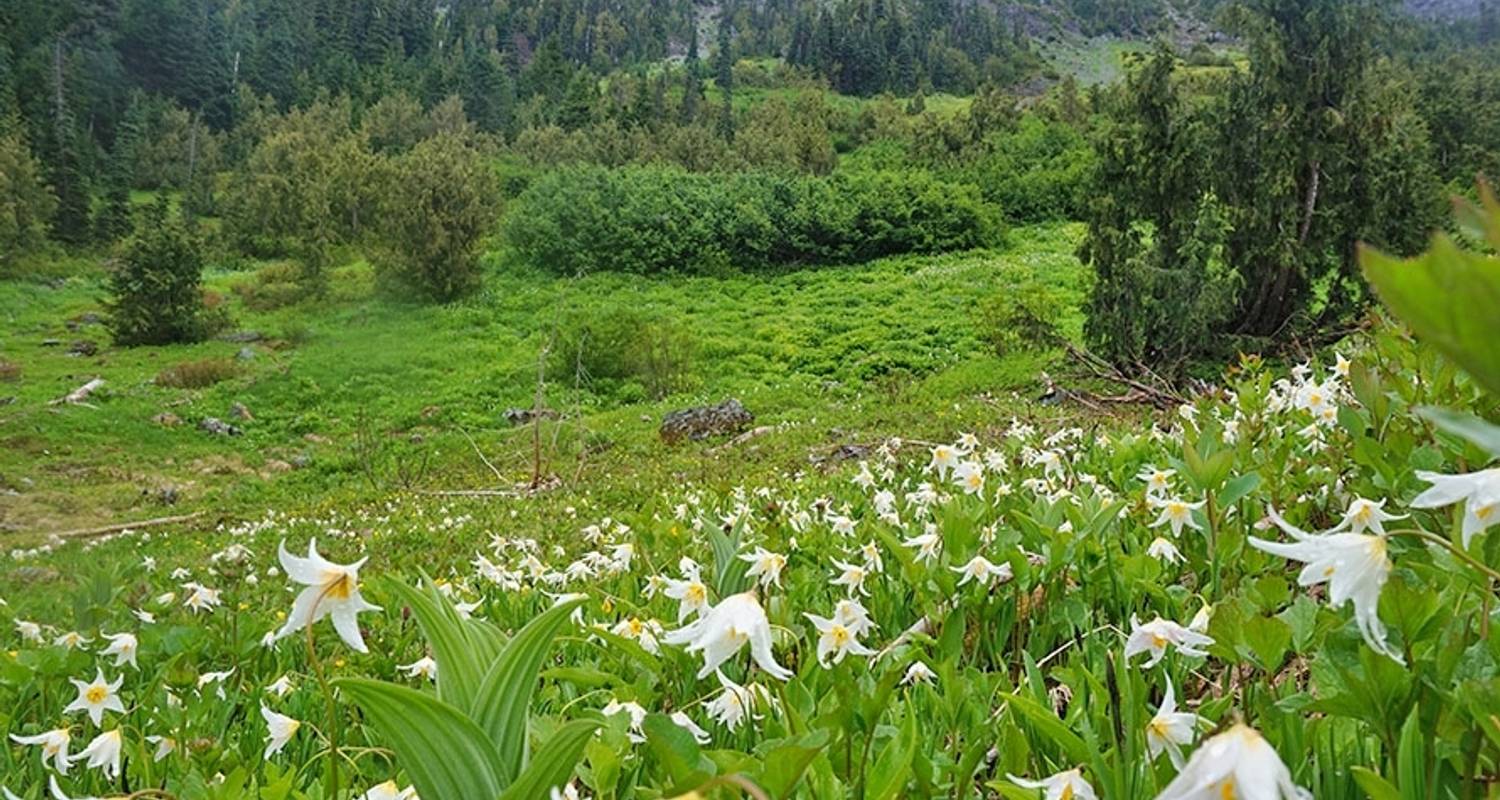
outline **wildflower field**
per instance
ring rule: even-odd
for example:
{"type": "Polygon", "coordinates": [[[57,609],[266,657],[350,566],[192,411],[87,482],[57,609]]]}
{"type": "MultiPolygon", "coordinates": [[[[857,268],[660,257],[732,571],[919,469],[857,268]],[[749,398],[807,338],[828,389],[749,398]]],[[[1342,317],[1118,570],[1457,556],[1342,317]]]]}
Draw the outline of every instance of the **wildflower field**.
{"type": "Polygon", "coordinates": [[[1389,304],[1421,337],[1382,321],[1323,355],[1284,368],[1245,356],[1212,389],[1143,423],[1024,404],[935,441],[894,430],[843,460],[763,474],[754,481],[663,482],[632,494],[575,492],[491,501],[398,494],[378,503],[303,514],[276,511],[195,535],[125,532],[14,549],[4,596],[9,648],[0,658],[0,704],[10,740],[0,759],[6,797],[339,798],[994,797],[1017,798],[1493,798],[1500,747],[1500,686],[1493,623],[1500,505],[1500,433],[1490,423],[1500,379],[1491,347],[1495,319],[1465,311],[1492,287],[1494,259],[1440,242],[1430,256],[1408,265],[1371,254],[1365,268],[1389,304]],[[1459,280],[1479,289],[1458,303],[1431,287],[1459,280]]]}

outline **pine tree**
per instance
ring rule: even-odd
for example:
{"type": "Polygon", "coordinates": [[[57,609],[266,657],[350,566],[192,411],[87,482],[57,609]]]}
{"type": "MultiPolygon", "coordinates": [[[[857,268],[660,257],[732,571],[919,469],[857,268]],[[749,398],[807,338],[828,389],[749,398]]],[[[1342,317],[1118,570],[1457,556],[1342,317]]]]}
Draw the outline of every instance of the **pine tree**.
{"type": "Polygon", "coordinates": [[[734,60],[732,52],[732,6],[722,9],[719,24],[716,58],[716,81],[722,101],[718,127],[720,135],[727,141],[733,142],[735,131],[735,122],[733,104],[733,89],[734,81],[733,72],[734,60]]]}
{"type": "Polygon", "coordinates": [[[82,140],[74,117],[67,103],[64,61],[64,43],[60,34],[54,41],[52,72],[52,118],[44,151],[49,170],[49,180],[57,196],[56,209],[51,221],[52,236],[62,242],[77,244],[85,242],[90,237],[90,196],[82,159],[82,140]]]}
{"type": "Polygon", "coordinates": [[[702,96],[701,66],[698,52],[699,42],[696,20],[690,20],[691,30],[689,47],[684,65],[684,87],[680,118],[682,124],[691,124],[696,121],[702,96]]]}

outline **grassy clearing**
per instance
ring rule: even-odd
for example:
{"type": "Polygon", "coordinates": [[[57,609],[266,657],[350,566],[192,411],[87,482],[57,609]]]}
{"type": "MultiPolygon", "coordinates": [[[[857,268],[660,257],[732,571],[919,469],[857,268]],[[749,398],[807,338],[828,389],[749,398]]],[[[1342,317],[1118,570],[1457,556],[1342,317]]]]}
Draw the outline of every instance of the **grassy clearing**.
{"type": "MultiPolygon", "coordinates": [[[[543,428],[547,467],[579,490],[633,498],[681,480],[726,481],[807,465],[808,449],[898,431],[935,433],[1009,420],[1008,391],[1031,386],[1047,355],[988,357],[975,337],[974,303],[1029,274],[1051,283],[1076,302],[1084,296],[1084,271],[1073,256],[1077,226],[1045,226],[1015,230],[1005,250],[884,261],[765,277],[647,279],[603,274],[568,281],[497,268],[480,295],[445,307],[414,306],[376,292],[369,265],[357,262],[336,272],[331,297],[271,311],[247,309],[233,290],[253,273],[214,271],[205,282],[229,307],[237,331],[259,332],[263,340],[130,349],[111,348],[103,327],[89,322],[104,292],[97,274],[46,283],[0,283],[1,358],[20,367],[21,379],[0,385],[0,440],[0,523],[13,533],[32,534],[202,510],[212,519],[254,517],[267,508],[314,509],[383,499],[395,490],[493,487],[498,481],[475,455],[465,431],[509,481],[531,476],[531,429],[513,427],[499,416],[504,409],[533,404],[538,353],[564,319],[626,307],[679,321],[697,345],[685,388],[656,402],[630,381],[561,380],[546,387],[546,402],[565,416],[543,428]],[[656,426],[664,411],[739,396],[763,423],[783,428],[723,460],[694,445],[669,450],[657,441],[656,426]],[[200,389],[169,388],[153,381],[158,374],[192,362],[232,360],[248,349],[236,372],[200,389]],[[91,408],[47,405],[96,375],[108,381],[91,408]],[[214,436],[195,427],[208,416],[239,427],[243,436],[214,436]],[[68,354],[75,340],[90,340],[100,348],[92,357],[68,354]],[[230,414],[238,402],[254,417],[245,421],[230,414]],[[164,426],[163,413],[182,423],[164,426]]],[[[1082,320],[1075,312],[1063,327],[1076,335],[1082,320]]]]}

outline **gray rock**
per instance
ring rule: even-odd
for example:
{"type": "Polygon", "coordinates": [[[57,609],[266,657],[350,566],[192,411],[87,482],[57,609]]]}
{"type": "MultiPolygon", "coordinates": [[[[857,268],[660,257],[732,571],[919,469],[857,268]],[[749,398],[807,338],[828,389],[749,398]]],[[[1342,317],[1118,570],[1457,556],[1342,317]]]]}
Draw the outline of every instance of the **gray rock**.
{"type": "Polygon", "coordinates": [[[662,439],[670,444],[686,439],[697,441],[713,436],[736,433],[750,426],[755,418],[737,399],[731,398],[717,405],[692,408],[671,412],[664,417],[659,432],[662,439]]]}
{"type": "Polygon", "coordinates": [[[239,402],[234,402],[230,408],[229,415],[233,418],[243,421],[252,421],[254,418],[247,406],[239,402]]]}
{"type": "Polygon", "coordinates": [[[75,340],[69,345],[68,354],[86,357],[97,355],[98,347],[97,343],[91,340],[75,340]]]}
{"type": "Polygon", "coordinates": [[[308,453],[304,452],[300,452],[290,458],[289,463],[295,469],[301,469],[309,466],[312,462],[312,456],[308,453]]]}
{"type": "Polygon", "coordinates": [[[543,409],[539,411],[529,408],[512,408],[504,411],[501,416],[512,425],[519,426],[528,424],[537,418],[546,419],[557,419],[559,415],[556,411],[549,409],[543,409]]]}
{"type": "Polygon", "coordinates": [[[175,427],[182,424],[182,419],[177,415],[171,412],[163,412],[151,418],[153,422],[164,427],[175,427]]]}
{"type": "Polygon", "coordinates": [[[237,436],[242,435],[242,431],[236,427],[216,418],[209,417],[202,419],[198,425],[199,430],[215,435],[226,436],[237,436]]]}
{"type": "Polygon", "coordinates": [[[235,357],[236,361],[246,362],[254,360],[256,358],[257,354],[256,350],[249,346],[245,346],[238,351],[235,357]]]}

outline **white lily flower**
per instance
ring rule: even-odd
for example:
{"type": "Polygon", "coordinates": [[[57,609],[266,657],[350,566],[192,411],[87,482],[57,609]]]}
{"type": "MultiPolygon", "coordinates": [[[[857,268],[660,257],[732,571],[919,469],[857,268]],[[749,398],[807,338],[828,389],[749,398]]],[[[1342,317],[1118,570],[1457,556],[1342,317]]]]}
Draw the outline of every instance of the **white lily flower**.
{"type": "Polygon", "coordinates": [[[263,757],[268,760],[274,755],[280,752],[297,732],[302,724],[300,721],[273,711],[263,705],[261,709],[262,715],[268,726],[267,745],[263,757]]]}
{"type": "Polygon", "coordinates": [[[1150,654],[1144,666],[1148,668],[1157,665],[1166,654],[1168,647],[1172,646],[1185,655],[1204,657],[1208,654],[1200,649],[1213,644],[1215,640],[1204,634],[1198,633],[1158,616],[1150,622],[1140,623],[1133,614],[1131,620],[1132,630],[1127,639],[1124,652],[1127,661],[1137,654],[1144,653],[1150,654]]]}
{"type": "Polygon", "coordinates": [[[699,566],[691,559],[683,558],[678,567],[685,577],[681,579],[666,579],[667,586],[663,593],[668,597],[679,601],[678,624],[694,614],[701,616],[709,608],[707,587],[701,579],[699,566]]]}
{"type": "Polygon", "coordinates": [[[1136,477],[1146,483],[1146,493],[1148,497],[1158,497],[1163,495],[1171,488],[1170,483],[1171,479],[1175,474],[1175,470],[1165,469],[1159,469],[1148,463],[1136,477]]]}
{"type": "Polygon", "coordinates": [[[1356,498],[1350,504],[1340,524],[1335,530],[1346,528],[1357,534],[1363,533],[1367,530],[1372,531],[1377,535],[1385,536],[1383,524],[1388,521],[1404,519],[1407,515],[1391,515],[1384,512],[1385,500],[1376,502],[1363,498],[1356,498]]]}
{"type": "Polygon", "coordinates": [[[739,555],[740,559],[752,565],[746,572],[747,576],[758,578],[759,585],[763,588],[774,584],[780,589],[780,576],[787,562],[785,555],[766,550],[762,547],[757,546],[753,553],[739,555]]]}
{"type": "Polygon", "coordinates": [[[69,650],[78,649],[92,640],[75,631],[68,631],[56,637],[53,642],[54,645],[61,646],[69,650]]]}
{"type": "Polygon", "coordinates": [[[1209,724],[1207,720],[1194,713],[1177,711],[1174,689],[1172,683],[1168,680],[1165,695],[1156,713],[1147,725],[1148,756],[1153,760],[1166,750],[1175,768],[1181,770],[1184,763],[1182,747],[1191,743],[1198,727],[1209,724]]]}
{"type": "Polygon", "coordinates": [[[645,708],[633,701],[621,702],[612,699],[601,711],[602,715],[608,717],[623,713],[627,714],[629,718],[627,737],[631,742],[639,744],[646,741],[642,728],[647,712],[645,708]]]}
{"type": "Polygon", "coordinates": [[[660,624],[653,620],[642,620],[637,617],[632,616],[616,624],[610,631],[615,635],[635,641],[647,652],[653,655],[659,653],[658,637],[662,632],[660,624]]]}
{"type": "Polygon", "coordinates": [[[1477,472],[1453,475],[1447,475],[1419,470],[1415,476],[1433,485],[1409,503],[1412,508],[1435,508],[1447,506],[1461,501],[1465,502],[1462,536],[1464,547],[1468,548],[1474,536],[1500,521],[1500,467],[1477,472]]]}
{"type": "Polygon", "coordinates": [[[723,690],[711,700],[705,703],[705,708],[711,719],[725,726],[732,732],[747,718],[755,718],[754,709],[755,692],[752,688],[741,686],[718,672],[717,676],[723,690]]]}
{"type": "Polygon", "coordinates": [[[930,564],[937,559],[940,553],[942,542],[938,534],[934,532],[927,532],[920,535],[905,539],[902,545],[916,550],[915,559],[919,562],[930,564]]]}
{"type": "Polygon", "coordinates": [[[280,698],[291,692],[294,688],[289,676],[284,674],[265,688],[267,692],[280,698]]]}
{"type": "Polygon", "coordinates": [[[1294,784],[1288,769],[1274,750],[1257,731],[1241,724],[1204,742],[1192,756],[1176,778],[1157,796],[1155,800],[1221,800],[1225,798],[1254,798],[1258,800],[1311,800],[1312,795],[1294,784]]]}
{"type": "Polygon", "coordinates": [[[128,632],[117,634],[102,634],[103,638],[110,640],[110,645],[99,654],[105,656],[114,655],[116,659],[113,665],[117,667],[127,663],[138,669],[137,660],[138,641],[136,636],[128,632]]]}
{"type": "Polygon", "coordinates": [[[804,615],[820,633],[817,648],[817,658],[820,664],[827,668],[830,664],[829,658],[831,653],[833,664],[840,663],[848,653],[863,656],[874,655],[874,651],[866,647],[857,640],[856,635],[844,622],[836,618],[824,618],[809,613],[804,615]]]}
{"type": "Polygon", "coordinates": [[[701,727],[696,724],[688,715],[680,711],[672,713],[669,718],[676,724],[688,731],[699,745],[706,745],[710,743],[711,737],[709,733],[701,727]]]}
{"type": "Polygon", "coordinates": [[[1168,525],[1174,536],[1179,536],[1184,526],[1200,531],[1204,530],[1191,513],[1204,507],[1206,501],[1200,501],[1196,503],[1189,503],[1179,499],[1169,499],[1158,502],[1162,512],[1157,520],[1149,526],[1153,528],[1168,525]]]}
{"type": "Polygon", "coordinates": [[[901,681],[902,685],[931,684],[936,680],[936,674],[923,661],[917,660],[910,665],[901,681]]]}
{"type": "Polygon", "coordinates": [[[124,713],[125,708],[117,693],[123,682],[123,674],[112,683],[106,681],[101,669],[97,669],[95,678],[92,683],[70,678],[71,683],[78,689],[78,697],[62,710],[65,714],[77,711],[85,711],[95,726],[101,726],[105,710],[124,713]]]}
{"type": "Polygon", "coordinates": [[[68,760],[74,762],[87,759],[86,767],[100,769],[106,781],[113,781],[119,773],[121,764],[122,738],[119,728],[99,734],[83,749],[68,760]]]}
{"type": "Polygon", "coordinates": [[[389,781],[370,787],[365,793],[359,796],[356,800],[417,800],[417,793],[413,787],[400,788],[396,781],[389,781]]]}
{"type": "Polygon", "coordinates": [[[163,736],[151,735],[145,737],[146,741],[156,746],[152,759],[155,762],[160,762],[177,749],[177,743],[174,738],[163,736]]]}
{"type": "Polygon", "coordinates": [[[981,555],[976,555],[964,565],[950,568],[953,572],[963,575],[957,586],[961,587],[973,580],[983,587],[988,587],[993,579],[1002,584],[1012,580],[1014,576],[1012,566],[1007,562],[996,565],[989,561],[981,555]]]}
{"type": "MultiPolygon", "coordinates": [[[[182,587],[189,590],[189,595],[184,601],[184,605],[195,613],[210,612],[222,604],[219,590],[213,589],[194,582],[184,583],[182,587]]],[[[168,593],[162,598],[171,597],[173,593],[168,593]]]]}
{"type": "Polygon", "coordinates": [[[1147,549],[1147,554],[1151,557],[1169,563],[1178,563],[1183,561],[1183,556],[1173,543],[1169,540],[1158,536],[1150,544],[1147,549]]]}
{"type": "Polygon", "coordinates": [[[954,470],[954,480],[964,491],[968,495],[982,495],[985,483],[984,466],[978,461],[962,461],[954,470]]]}
{"type": "Polygon", "coordinates": [[[1268,518],[1297,542],[1291,544],[1272,542],[1253,537],[1247,540],[1256,549],[1306,564],[1298,577],[1299,584],[1305,587],[1327,582],[1329,586],[1329,605],[1337,608],[1352,600],[1355,619],[1362,635],[1371,648],[1404,665],[1404,659],[1387,641],[1385,628],[1378,616],[1378,603],[1381,590],[1389,575],[1392,565],[1387,555],[1387,543],[1383,536],[1349,532],[1318,534],[1310,534],[1289,524],[1273,509],[1268,509],[1268,518]]]}
{"type": "Polygon", "coordinates": [[[44,767],[50,759],[53,767],[60,774],[67,774],[69,762],[69,747],[71,735],[67,728],[58,728],[32,736],[10,735],[11,739],[18,744],[24,745],[41,746],[40,758],[44,767]]]}
{"type": "Polygon", "coordinates": [[[947,445],[939,445],[931,449],[931,461],[928,466],[928,470],[937,472],[939,479],[946,480],[949,472],[956,466],[960,454],[957,448],[947,445]]]}
{"type": "Polygon", "coordinates": [[[275,635],[279,639],[314,624],[325,617],[330,617],[339,636],[351,649],[361,653],[368,652],[359,629],[357,614],[364,611],[375,611],[381,608],[365,601],[359,592],[358,571],[367,559],[362,559],[350,565],[340,565],[326,560],[317,551],[314,539],[309,542],[308,555],[304,558],[288,554],[283,539],[278,548],[279,560],[289,580],[306,587],[298,595],[284,625],[275,635]]]}
{"type": "Polygon", "coordinates": [[[834,563],[838,570],[832,584],[845,586],[851,596],[858,594],[868,596],[868,592],[864,587],[864,582],[868,576],[869,572],[865,567],[848,563],[835,559],[834,563]]]}
{"type": "Polygon", "coordinates": [[[788,680],[793,673],[776,663],[773,653],[770,626],[764,610],[753,592],[746,592],[726,598],[690,624],[666,634],[663,639],[666,643],[677,645],[685,644],[688,654],[702,652],[706,663],[696,676],[700,679],[714,672],[743,646],[749,643],[752,659],[760,668],[779,680],[788,680]]]}
{"type": "Polygon", "coordinates": [[[433,681],[437,680],[438,670],[438,663],[429,656],[425,656],[409,664],[398,665],[397,669],[403,671],[409,677],[419,677],[433,681]]]}
{"type": "Polygon", "coordinates": [[[1008,774],[1007,778],[1013,783],[1026,788],[1042,790],[1044,800],[1097,800],[1097,796],[1092,786],[1082,777],[1080,769],[1073,769],[1058,773],[1039,781],[1035,781],[1008,774]]]}
{"type": "Polygon", "coordinates": [[[39,644],[45,642],[40,625],[32,621],[17,619],[14,624],[17,630],[24,640],[39,644]]]}

